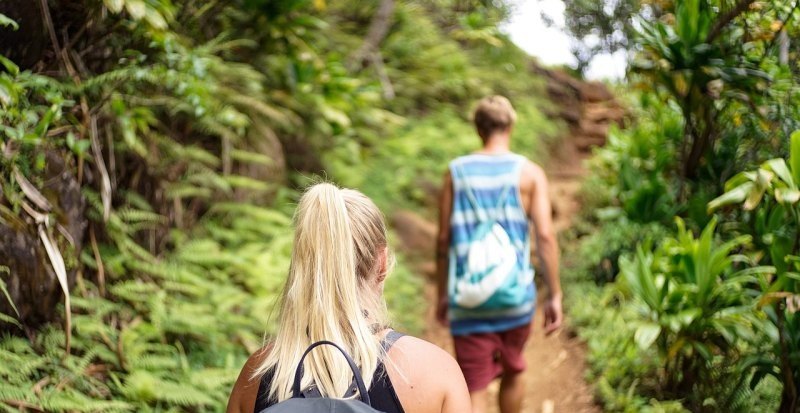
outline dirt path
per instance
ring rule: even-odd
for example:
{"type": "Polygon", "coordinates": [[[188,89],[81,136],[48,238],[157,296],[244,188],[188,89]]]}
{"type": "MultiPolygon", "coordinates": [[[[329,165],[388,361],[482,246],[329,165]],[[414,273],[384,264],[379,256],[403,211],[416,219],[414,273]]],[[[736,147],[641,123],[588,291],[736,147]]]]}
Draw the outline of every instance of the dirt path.
{"type": "MultiPolygon", "coordinates": [[[[570,133],[552,149],[546,169],[550,183],[550,190],[556,231],[561,232],[570,227],[573,218],[580,213],[581,204],[578,195],[585,172],[582,162],[588,158],[592,147],[605,144],[611,123],[624,125],[627,112],[604,85],[596,82],[583,82],[557,71],[544,70],[542,74],[549,79],[547,89],[550,98],[557,103],[558,113],[554,115],[565,121],[570,133]]],[[[528,368],[526,375],[526,392],[523,408],[524,413],[598,413],[602,410],[594,403],[592,386],[585,380],[585,346],[566,328],[548,337],[543,335],[543,316],[541,311],[536,311],[534,329],[525,351],[528,368]]],[[[438,324],[434,316],[435,291],[434,278],[435,266],[429,257],[434,248],[436,225],[411,211],[399,211],[393,215],[393,226],[401,241],[405,253],[415,258],[418,271],[428,276],[425,294],[430,305],[426,316],[424,338],[453,353],[453,346],[448,329],[438,324]]],[[[498,413],[496,397],[500,383],[496,380],[489,388],[492,398],[490,413],[498,413]]],[[[569,258],[562,256],[562,262],[569,258]]]]}
{"type": "MultiPolygon", "coordinates": [[[[560,413],[601,412],[593,401],[593,389],[584,379],[585,365],[585,349],[583,344],[568,331],[564,329],[547,338],[543,332],[543,316],[541,311],[536,311],[534,330],[525,351],[528,368],[526,375],[526,394],[522,410],[527,413],[560,413]]],[[[553,154],[551,163],[546,167],[550,181],[550,189],[553,205],[556,230],[561,232],[570,226],[572,217],[579,211],[580,206],[577,196],[584,173],[582,162],[587,155],[575,147],[574,140],[568,139],[553,154]]],[[[453,349],[452,341],[447,329],[440,326],[435,320],[433,305],[427,313],[425,338],[452,353],[453,349]]],[[[497,413],[496,400],[499,383],[497,379],[489,388],[492,400],[490,412],[497,413]]],[[[428,302],[434,303],[434,284],[429,282],[426,291],[428,302]]]]}

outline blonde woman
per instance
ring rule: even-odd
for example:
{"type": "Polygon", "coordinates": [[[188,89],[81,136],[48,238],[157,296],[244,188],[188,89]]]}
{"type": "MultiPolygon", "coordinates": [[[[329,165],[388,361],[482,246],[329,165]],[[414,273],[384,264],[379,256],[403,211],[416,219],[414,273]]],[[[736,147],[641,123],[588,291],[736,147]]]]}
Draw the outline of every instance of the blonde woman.
{"type": "MultiPolygon", "coordinates": [[[[322,182],[309,188],[301,199],[294,217],[296,230],[288,278],[283,293],[277,331],[273,341],[252,355],[243,368],[230,396],[227,412],[232,413],[258,412],[276,403],[290,398],[295,369],[305,349],[314,342],[328,340],[338,344],[350,354],[361,371],[373,408],[386,413],[461,413],[470,411],[470,400],[464,378],[457,364],[449,354],[428,342],[388,329],[386,309],[382,295],[384,282],[391,268],[385,225],[382,214],[370,199],[356,190],[342,189],[322,182]]],[[[313,350],[307,357],[301,388],[315,391],[326,397],[355,396],[350,388],[353,378],[345,358],[330,345],[313,350]]]]}

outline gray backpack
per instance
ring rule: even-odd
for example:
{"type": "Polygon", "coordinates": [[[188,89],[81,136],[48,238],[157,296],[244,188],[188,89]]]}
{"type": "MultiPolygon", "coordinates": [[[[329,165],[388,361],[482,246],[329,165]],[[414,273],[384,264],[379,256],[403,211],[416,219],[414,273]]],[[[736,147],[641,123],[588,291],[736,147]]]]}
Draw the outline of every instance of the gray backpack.
{"type": "Polygon", "coordinates": [[[329,341],[319,341],[310,345],[304,353],[299,362],[296,370],[292,390],[292,398],[276,404],[261,411],[260,413],[328,413],[332,412],[343,413],[382,413],[371,407],[369,395],[358,368],[352,358],[338,345],[329,341]],[[300,386],[303,375],[303,362],[305,358],[312,350],[321,345],[331,345],[338,349],[345,357],[354,375],[354,381],[360,395],[360,399],[339,399],[319,397],[306,398],[301,391],[300,386]]]}

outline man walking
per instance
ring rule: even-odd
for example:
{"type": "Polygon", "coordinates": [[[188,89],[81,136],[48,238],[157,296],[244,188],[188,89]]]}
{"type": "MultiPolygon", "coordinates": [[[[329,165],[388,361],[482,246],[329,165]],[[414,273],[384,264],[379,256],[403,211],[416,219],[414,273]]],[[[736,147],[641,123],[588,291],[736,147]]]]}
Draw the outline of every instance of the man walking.
{"type": "Polygon", "coordinates": [[[533,224],[539,256],[549,293],[545,301],[545,330],[548,335],[558,329],[562,323],[561,292],[558,269],[558,248],[552,222],[547,179],[543,169],[523,156],[510,152],[510,136],[517,115],[507,98],[500,96],[491,96],[481,100],[474,114],[474,123],[484,146],[479,151],[453,160],[449,165],[440,199],[440,217],[437,250],[438,299],[437,318],[444,324],[449,323],[455,346],[456,358],[465,376],[472,400],[473,413],[485,413],[488,403],[487,385],[500,376],[499,406],[502,413],[520,413],[524,391],[523,372],[525,368],[523,349],[530,332],[536,300],[536,292],[530,260],[530,224],[533,224]]]}

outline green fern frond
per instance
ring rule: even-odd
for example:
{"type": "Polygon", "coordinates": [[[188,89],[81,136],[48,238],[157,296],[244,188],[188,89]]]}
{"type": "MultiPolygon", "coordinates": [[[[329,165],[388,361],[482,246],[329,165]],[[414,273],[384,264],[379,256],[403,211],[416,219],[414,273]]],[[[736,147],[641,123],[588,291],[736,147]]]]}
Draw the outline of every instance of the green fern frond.
{"type": "Polygon", "coordinates": [[[117,210],[117,213],[123,221],[129,224],[134,223],[140,223],[156,225],[163,225],[168,223],[168,219],[161,215],[153,212],[131,208],[124,208],[117,210]]]}
{"type": "Polygon", "coordinates": [[[231,159],[244,163],[264,165],[267,166],[271,166],[275,164],[274,159],[266,155],[259,153],[243,150],[237,149],[231,150],[231,159]]]}

